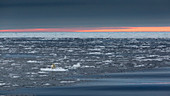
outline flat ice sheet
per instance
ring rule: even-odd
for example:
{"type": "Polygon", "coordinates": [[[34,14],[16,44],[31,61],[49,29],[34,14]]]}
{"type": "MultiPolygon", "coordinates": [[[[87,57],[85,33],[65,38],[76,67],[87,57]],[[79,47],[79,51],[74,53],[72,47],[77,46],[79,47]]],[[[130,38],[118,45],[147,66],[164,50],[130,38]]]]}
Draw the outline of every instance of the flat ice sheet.
{"type": "Polygon", "coordinates": [[[44,71],[69,71],[67,69],[61,68],[57,68],[53,69],[49,68],[42,68],[39,70],[44,71]]]}

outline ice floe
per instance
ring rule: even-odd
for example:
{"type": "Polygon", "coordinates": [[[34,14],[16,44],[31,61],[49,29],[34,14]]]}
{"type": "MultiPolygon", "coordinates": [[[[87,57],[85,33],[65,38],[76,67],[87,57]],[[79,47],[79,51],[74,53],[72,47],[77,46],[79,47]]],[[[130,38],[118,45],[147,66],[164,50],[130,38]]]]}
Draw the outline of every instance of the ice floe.
{"type": "Polygon", "coordinates": [[[144,67],[146,65],[142,64],[140,65],[134,65],[134,67],[144,67]]]}
{"type": "Polygon", "coordinates": [[[42,68],[39,70],[44,71],[68,71],[68,69],[65,69],[61,67],[58,67],[54,69],[48,68],[42,68]]]}
{"type": "Polygon", "coordinates": [[[80,63],[78,63],[74,65],[69,69],[77,69],[77,68],[81,67],[80,63]]]}
{"type": "Polygon", "coordinates": [[[99,55],[103,53],[100,52],[90,52],[88,53],[87,54],[93,55],[91,54],[95,55],[99,55]]]}
{"type": "Polygon", "coordinates": [[[162,61],[164,59],[160,58],[155,58],[157,59],[144,59],[141,61],[162,61]]]}
{"type": "Polygon", "coordinates": [[[91,66],[86,65],[82,66],[80,67],[82,68],[95,68],[95,66],[91,66]]]}
{"type": "Polygon", "coordinates": [[[12,63],[11,66],[20,66],[20,64],[12,63]]]}
{"type": "Polygon", "coordinates": [[[50,84],[50,83],[46,83],[42,85],[49,86],[50,84]]]}
{"type": "Polygon", "coordinates": [[[9,77],[14,78],[19,78],[20,76],[16,74],[11,73],[10,72],[9,77]]]}
{"type": "Polygon", "coordinates": [[[74,83],[76,81],[60,81],[60,83],[74,83]]]}
{"type": "Polygon", "coordinates": [[[40,63],[40,61],[32,60],[28,60],[27,63],[40,63]]]}
{"type": "Polygon", "coordinates": [[[0,86],[2,86],[6,85],[6,83],[0,83],[0,86]]]}

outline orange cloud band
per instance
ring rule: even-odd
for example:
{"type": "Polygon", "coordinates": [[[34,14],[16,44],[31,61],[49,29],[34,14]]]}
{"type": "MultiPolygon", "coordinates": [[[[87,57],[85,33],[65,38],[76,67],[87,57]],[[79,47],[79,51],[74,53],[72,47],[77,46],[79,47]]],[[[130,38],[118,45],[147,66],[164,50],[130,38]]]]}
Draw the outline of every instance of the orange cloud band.
{"type": "Polygon", "coordinates": [[[85,28],[39,28],[35,29],[37,28],[33,29],[12,29],[0,30],[0,32],[170,32],[170,27],[89,27],[85,28]]]}

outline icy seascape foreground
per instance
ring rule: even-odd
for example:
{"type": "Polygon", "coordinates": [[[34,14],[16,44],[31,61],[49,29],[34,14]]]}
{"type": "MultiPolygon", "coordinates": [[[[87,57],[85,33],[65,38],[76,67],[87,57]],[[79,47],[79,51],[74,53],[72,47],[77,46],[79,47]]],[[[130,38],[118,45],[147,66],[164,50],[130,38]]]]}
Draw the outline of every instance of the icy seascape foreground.
{"type": "Polygon", "coordinates": [[[116,38],[118,39],[106,38],[59,38],[57,39],[53,38],[49,39],[45,38],[0,38],[0,90],[4,90],[27,87],[37,87],[60,86],[66,86],[72,84],[76,84],[79,82],[83,82],[87,80],[81,80],[80,76],[85,76],[93,74],[97,74],[110,73],[131,71],[140,70],[151,68],[154,68],[166,66],[170,66],[170,39],[146,39],[148,38],[142,39],[123,39],[116,38]],[[44,68],[49,68],[51,64],[55,64],[59,68],[65,71],[46,71],[40,69],[44,68]]]}

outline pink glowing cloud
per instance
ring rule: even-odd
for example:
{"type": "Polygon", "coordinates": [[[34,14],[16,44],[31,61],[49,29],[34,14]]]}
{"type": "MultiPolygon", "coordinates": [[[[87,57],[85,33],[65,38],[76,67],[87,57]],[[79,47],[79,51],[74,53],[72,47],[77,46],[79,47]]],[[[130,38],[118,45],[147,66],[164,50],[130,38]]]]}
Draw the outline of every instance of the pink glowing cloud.
{"type": "Polygon", "coordinates": [[[0,30],[0,32],[170,32],[170,28],[169,26],[167,27],[89,27],[73,28],[42,28],[26,29],[12,29],[0,30]]]}

